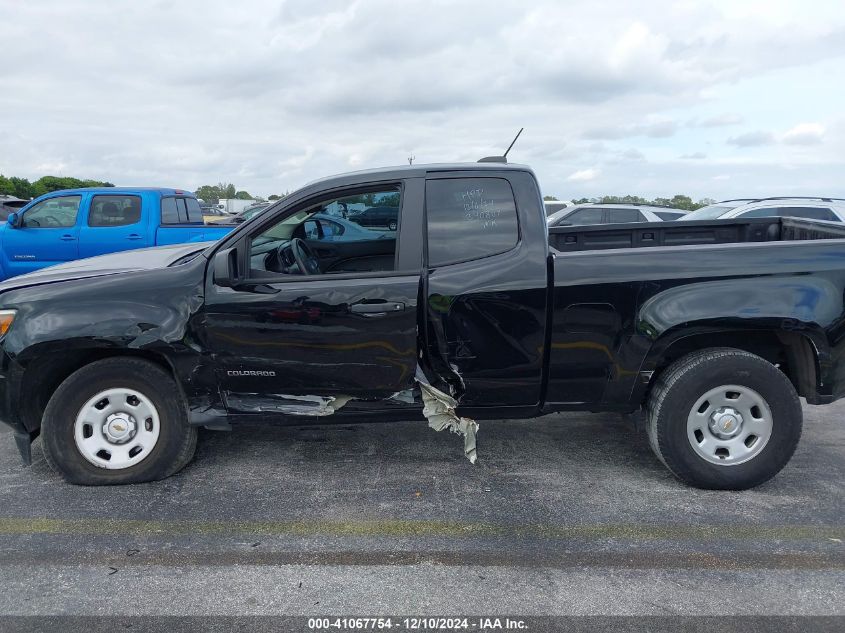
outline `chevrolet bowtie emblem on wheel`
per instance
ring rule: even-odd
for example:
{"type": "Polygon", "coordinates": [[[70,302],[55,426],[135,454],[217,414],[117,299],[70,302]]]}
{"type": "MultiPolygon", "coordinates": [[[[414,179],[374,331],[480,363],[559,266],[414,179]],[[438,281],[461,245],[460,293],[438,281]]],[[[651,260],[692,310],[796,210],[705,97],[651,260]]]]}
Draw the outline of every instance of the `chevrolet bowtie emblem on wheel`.
{"type": "Polygon", "coordinates": [[[123,425],[119,424],[113,424],[113,429],[118,432],[122,432],[126,429],[125,428],[123,425]]]}

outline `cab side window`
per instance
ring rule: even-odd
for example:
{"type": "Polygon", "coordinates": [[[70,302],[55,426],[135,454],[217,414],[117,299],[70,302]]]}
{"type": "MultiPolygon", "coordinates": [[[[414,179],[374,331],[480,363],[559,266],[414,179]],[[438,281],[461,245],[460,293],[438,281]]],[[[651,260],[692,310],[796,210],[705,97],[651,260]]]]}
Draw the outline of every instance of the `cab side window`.
{"type": "Polygon", "coordinates": [[[561,221],[572,225],[588,225],[603,224],[603,210],[599,208],[588,208],[576,211],[562,219],[561,221]]]}
{"type": "Polygon", "coordinates": [[[131,225],[141,221],[141,198],[133,195],[97,195],[92,198],[88,220],[88,227],[113,227],[131,225]]]}
{"type": "Polygon", "coordinates": [[[82,196],[65,196],[47,199],[37,204],[22,215],[21,227],[32,228],[67,228],[75,225],[82,196]]]}
{"type": "Polygon", "coordinates": [[[397,232],[388,228],[375,229],[361,220],[366,210],[388,208],[398,211],[401,207],[401,192],[398,186],[389,185],[369,190],[361,190],[303,203],[301,207],[270,225],[264,225],[250,240],[248,256],[251,277],[262,277],[267,274],[300,275],[385,272],[395,270],[397,232]]]}
{"type": "Polygon", "coordinates": [[[454,178],[429,180],[426,184],[426,210],[428,241],[428,258],[430,266],[440,266],[487,257],[505,252],[515,247],[519,240],[519,229],[514,194],[508,181],[501,178],[454,178]]]}
{"type": "Polygon", "coordinates": [[[609,208],[606,211],[608,223],[631,223],[644,222],[647,220],[638,209],[631,209],[609,208]]]}

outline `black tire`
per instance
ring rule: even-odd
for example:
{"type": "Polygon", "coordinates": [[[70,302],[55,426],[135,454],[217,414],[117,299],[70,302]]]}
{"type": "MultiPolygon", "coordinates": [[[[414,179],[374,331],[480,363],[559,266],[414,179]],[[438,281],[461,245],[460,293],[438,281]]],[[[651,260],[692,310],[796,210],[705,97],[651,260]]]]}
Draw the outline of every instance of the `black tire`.
{"type": "Polygon", "coordinates": [[[388,229],[391,231],[396,231],[398,227],[398,224],[396,220],[390,220],[388,224],[388,229]]]}
{"type": "Polygon", "coordinates": [[[799,442],[802,430],[802,409],[797,393],[787,376],[772,364],[754,354],[731,348],[712,348],[688,355],[676,361],[659,376],[648,399],[646,428],[652,450],[673,474],[686,483],[703,489],[743,490],[755,487],[771,479],[789,462],[799,442]],[[688,437],[687,418],[696,402],[709,391],[723,385],[737,385],[756,391],[765,401],[771,412],[771,435],[761,450],[747,461],[734,464],[713,464],[697,453],[688,437]]]}
{"type": "Polygon", "coordinates": [[[47,463],[68,482],[83,485],[109,485],[146,482],[166,478],[182,469],[192,458],[196,449],[197,429],[188,425],[184,399],[172,377],[160,367],[149,361],[133,358],[110,358],[92,363],[76,371],[61,384],[50,399],[43,417],[41,431],[43,449],[47,463]],[[74,437],[74,425],[77,414],[88,400],[102,391],[120,387],[133,389],[147,396],[154,404],[158,412],[160,423],[159,437],[148,456],[135,464],[119,470],[101,468],[90,462],[79,452],[74,437]]]}

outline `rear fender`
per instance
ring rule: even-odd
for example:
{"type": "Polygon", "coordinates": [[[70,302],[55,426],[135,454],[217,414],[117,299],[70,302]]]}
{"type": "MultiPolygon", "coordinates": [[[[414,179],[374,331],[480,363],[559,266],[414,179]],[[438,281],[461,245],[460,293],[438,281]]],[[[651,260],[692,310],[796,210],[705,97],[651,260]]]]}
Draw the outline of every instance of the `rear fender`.
{"type": "Polygon", "coordinates": [[[765,333],[773,334],[787,348],[797,335],[802,337],[810,344],[816,360],[816,391],[821,398],[832,393],[831,352],[827,330],[840,321],[843,314],[843,298],[841,289],[832,280],[822,276],[796,275],[787,277],[737,278],[708,281],[670,288],[651,297],[643,303],[638,312],[636,328],[639,341],[644,339],[648,349],[640,368],[640,379],[634,387],[633,399],[643,394],[651,374],[661,367],[670,348],[684,339],[698,335],[718,346],[718,340],[734,340],[737,347],[744,347],[743,332],[748,338],[765,333]]]}

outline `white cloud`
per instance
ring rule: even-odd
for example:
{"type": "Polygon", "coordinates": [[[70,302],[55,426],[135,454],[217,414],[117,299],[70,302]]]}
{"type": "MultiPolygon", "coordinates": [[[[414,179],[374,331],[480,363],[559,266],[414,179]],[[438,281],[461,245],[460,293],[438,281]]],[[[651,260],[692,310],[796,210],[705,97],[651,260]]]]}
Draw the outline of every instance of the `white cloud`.
{"type": "Polygon", "coordinates": [[[800,123],[782,135],[782,142],[791,145],[810,145],[822,143],[825,132],[825,128],[821,124],[815,123],[800,123]]]}
{"type": "Polygon", "coordinates": [[[774,135],[770,132],[764,131],[753,131],[729,138],[727,141],[728,144],[745,148],[769,145],[773,144],[776,140],[774,135]]]}
{"type": "Polygon", "coordinates": [[[693,125],[706,128],[731,126],[740,124],[744,122],[744,118],[740,115],[735,113],[723,113],[723,114],[707,117],[699,121],[694,121],[693,125]]]}
{"type": "Polygon", "coordinates": [[[668,138],[674,136],[678,128],[678,124],[672,120],[660,120],[645,123],[622,125],[613,125],[606,127],[602,127],[589,129],[583,134],[583,138],[594,140],[611,140],[635,137],[664,138],[668,138]]]}
{"type": "Polygon", "coordinates": [[[416,163],[466,160],[501,153],[520,125],[527,128],[508,158],[533,165],[545,189],[565,197],[570,186],[605,188],[604,193],[721,195],[708,189],[715,174],[737,173],[731,184],[762,190],[790,186],[840,192],[845,160],[845,120],[837,106],[845,100],[845,85],[829,79],[844,74],[845,15],[839,2],[816,0],[811,12],[801,0],[760,0],[739,10],[731,0],[567,0],[499,0],[404,0],[250,0],[240,3],[198,0],[96,4],[81,0],[0,1],[0,23],[6,24],[0,70],[0,173],[37,178],[60,167],[62,174],[128,184],[191,187],[231,179],[238,188],[265,195],[292,189],[321,176],[354,168],[401,164],[413,153],[416,163]],[[823,64],[824,76],[801,88],[781,77],[793,71],[808,79],[823,64]],[[743,99],[731,98],[731,91],[753,83],[756,89],[743,99]],[[796,121],[823,121],[825,129],[797,126],[796,121]],[[825,141],[808,152],[803,144],[825,141]],[[769,144],[772,151],[750,151],[769,144]]]}
{"type": "Polygon", "coordinates": [[[578,170],[567,177],[567,181],[572,182],[585,182],[594,180],[601,174],[600,170],[593,168],[587,168],[589,169],[578,170]]]}

